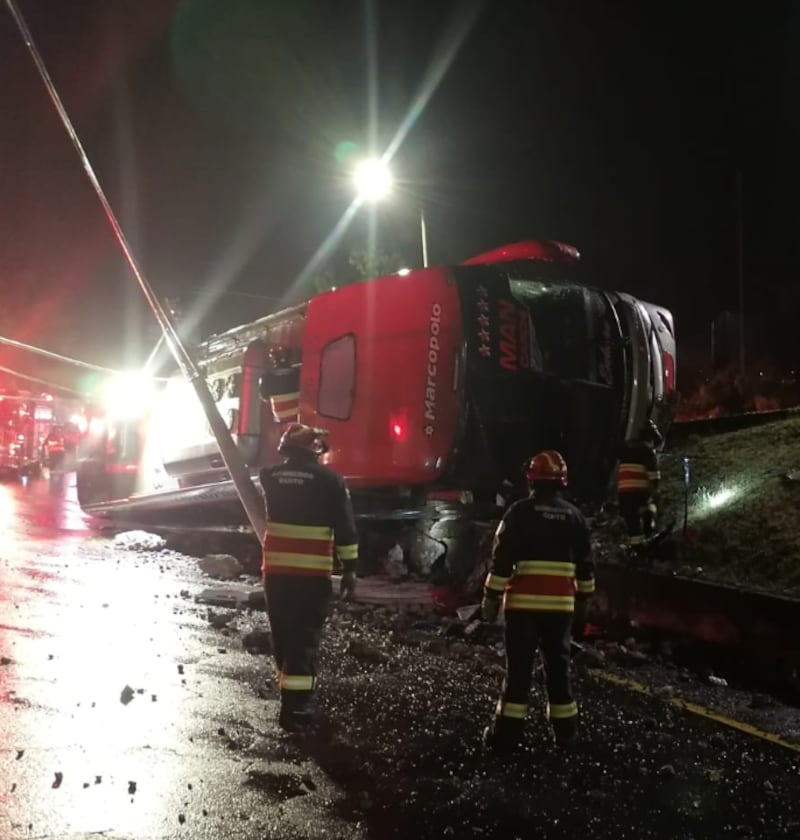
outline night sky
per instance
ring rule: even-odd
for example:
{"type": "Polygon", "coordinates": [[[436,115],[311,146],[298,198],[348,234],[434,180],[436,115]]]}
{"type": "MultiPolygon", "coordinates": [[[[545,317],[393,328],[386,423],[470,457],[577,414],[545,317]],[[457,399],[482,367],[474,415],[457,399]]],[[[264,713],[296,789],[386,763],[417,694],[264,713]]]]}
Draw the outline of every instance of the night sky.
{"type": "MultiPolygon", "coordinates": [[[[205,304],[202,330],[217,330],[271,310],[291,287],[352,200],[349,172],[356,154],[385,150],[404,123],[408,129],[393,160],[398,192],[375,210],[379,245],[419,262],[418,206],[425,205],[431,262],[453,262],[522,238],[555,238],[578,246],[596,284],[628,291],[673,309],[679,328],[679,358],[702,365],[709,323],[717,313],[737,308],[737,172],[742,172],[744,265],[751,350],[800,366],[792,330],[800,306],[798,93],[800,89],[800,5],[775,2],[742,12],[720,3],[555,2],[385,2],[361,0],[84,0],[80,3],[17,0],[144,271],[160,295],[180,295],[188,308],[205,304]]],[[[4,3],[0,7],[0,180],[4,205],[0,219],[0,328],[4,334],[110,366],[143,360],[157,335],[97,202],[4,3]]],[[[335,251],[340,255],[365,242],[371,212],[364,208],[335,251]]],[[[13,358],[0,349],[0,365],[13,358]]]]}

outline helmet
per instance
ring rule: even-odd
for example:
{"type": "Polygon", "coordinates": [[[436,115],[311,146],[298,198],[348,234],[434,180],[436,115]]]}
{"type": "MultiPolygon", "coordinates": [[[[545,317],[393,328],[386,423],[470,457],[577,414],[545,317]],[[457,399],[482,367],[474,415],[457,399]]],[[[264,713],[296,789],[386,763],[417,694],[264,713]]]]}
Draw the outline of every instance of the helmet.
{"type": "Polygon", "coordinates": [[[651,442],[657,446],[660,446],[663,442],[663,437],[655,422],[653,420],[649,420],[644,425],[640,434],[640,436],[643,440],[651,442]]]}
{"type": "Polygon", "coordinates": [[[298,423],[291,423],[284,432],[277,447],[280,453],[285,453],[295,450],[306,451],[316,455],[321,455],[328,451],[328,444],[322,439],[329,434],[327,430],[311,427],[307,425],[298,423]]]}
{"type": "Polygon", "coordinates": [[[564,486],[567,485],[568,470],[567,465],[561,453],[555,450],[546,450],[532,457],[525,466],[524,473],[527,480],[532,483],[545,481],[550,482],[557,482],[564,486]]]}

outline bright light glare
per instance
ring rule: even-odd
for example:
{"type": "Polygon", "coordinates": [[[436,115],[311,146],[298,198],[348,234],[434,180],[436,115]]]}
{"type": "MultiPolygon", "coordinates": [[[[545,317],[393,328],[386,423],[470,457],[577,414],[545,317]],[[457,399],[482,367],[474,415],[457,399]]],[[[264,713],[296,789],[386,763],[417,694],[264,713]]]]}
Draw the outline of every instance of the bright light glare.
{"type": "Polygon", "coordinates": [[[365,201],[376,201],[385,197],[391,192],[393,181],[390,170],[386,162],[381,159],[369,159],[358,164],[354,171],[354,181],[359,198],[365,201]]]}
{"type": "Polygon", "coordinates": [[[398,270],[397,274],[401,276],[406,276],[411,272],[411,268],[402,268],[398,270]]]}
{"type": "Polygon", "coordinates": [[[121,374],[109,380],[104,388],[103,400],[108,417],[119,420],[131,419],[147,411],[152,404],[155,394],[155,383],[151,378],[141,373],[131,373],[121,374]]]}
{"type": "Polygon", "coordinates": [[[714,509],[718,509],[724,506],[734,498],[737,494],[732,488],[724,488],[709,496],[706,503],[709,508],[714,509]]]}
{"type": "Polygon", "coordinates": [[[699,520],[712,515],[729,506],[740,498],[750,488],[741,483],[735,483],[729,485],[721,486],[712,491],[705,488],[700,488],[695,498],[693,506],[693,517],[699,520]]]}

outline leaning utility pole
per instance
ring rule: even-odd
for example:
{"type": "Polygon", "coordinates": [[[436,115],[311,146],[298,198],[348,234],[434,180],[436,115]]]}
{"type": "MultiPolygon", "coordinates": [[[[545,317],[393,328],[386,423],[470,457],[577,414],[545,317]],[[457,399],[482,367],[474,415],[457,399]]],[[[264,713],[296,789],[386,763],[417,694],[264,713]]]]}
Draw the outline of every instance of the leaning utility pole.
{"type": "Polygon", "coordinates": [[[184,376],[193,386],[215,438],[225,464],[256,536],[262,542],[266,528],[266,514],[261,496],[251,478],[247,466],[238,450],[209,390],[205,379],[180,339],[167,313],[139,267],[121,227],[105,194],[33,39],[25,21],[14,0],[5,0],[62,123],[76,150],[85,172],[99,200],[131,271],[162,330],[163,336],[184,376]]]}

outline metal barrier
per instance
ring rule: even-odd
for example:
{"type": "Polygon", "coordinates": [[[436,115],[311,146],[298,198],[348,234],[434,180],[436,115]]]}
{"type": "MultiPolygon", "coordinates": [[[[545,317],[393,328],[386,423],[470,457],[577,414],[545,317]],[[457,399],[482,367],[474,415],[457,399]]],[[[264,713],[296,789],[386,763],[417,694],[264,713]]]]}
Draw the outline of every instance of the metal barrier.
{"type": "Polygon", "coordinates": [[[702,580],[632,568],[620,563],[600,562],[597,569],[597,606],[606,619],[624,621],[639,627],[673,634],[737,652],[743,656],[764,663],[794,667],[800,665],[800,599],[785,597],[702,580]]]}

